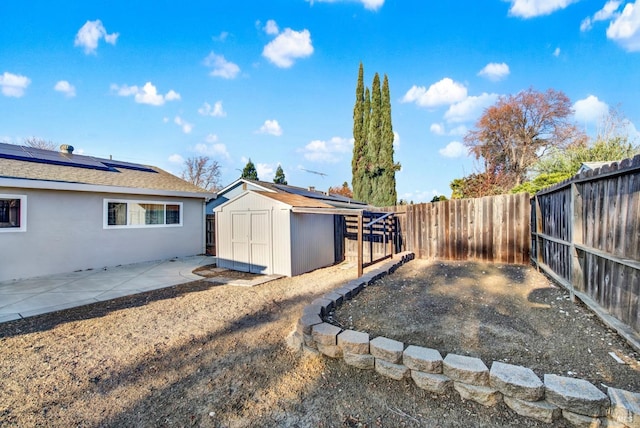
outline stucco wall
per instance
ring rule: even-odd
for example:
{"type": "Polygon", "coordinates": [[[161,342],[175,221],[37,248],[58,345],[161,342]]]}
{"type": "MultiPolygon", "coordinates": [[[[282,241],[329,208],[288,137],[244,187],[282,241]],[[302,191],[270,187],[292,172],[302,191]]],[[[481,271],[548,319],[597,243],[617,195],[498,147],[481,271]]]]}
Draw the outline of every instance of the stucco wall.
{"type": "Polygon", "coordinates": [[[7,194],[27,195],[27,230],[23,232],[0,232],[0,281],[87,269],[194,255],[204,253],[204,225],[203,200],[160,197],[136,196],[120,194],[96,194],[84,192],[33,190],[2,188],[0,193],[7,194]],[[163,227],[128,229],[105,229],[104,227],[104,198],[113,199],[183,202],[183,227],[163,227]]]}

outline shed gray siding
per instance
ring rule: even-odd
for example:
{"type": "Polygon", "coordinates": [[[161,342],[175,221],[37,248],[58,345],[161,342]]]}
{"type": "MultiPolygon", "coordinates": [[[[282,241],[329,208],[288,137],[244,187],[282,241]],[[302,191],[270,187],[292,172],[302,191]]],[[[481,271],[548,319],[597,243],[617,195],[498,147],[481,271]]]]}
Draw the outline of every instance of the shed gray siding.
{"type": "Polygon", "coordinates": [[[292,275],[299,275],[320,268],[332,265],[335,261],[334,246],[334,219],[332,215],[318,214],[308,214],[292,213],[291,222],[292,256],[291,254],[292,275]]]}
{"type": "Polygon", "coordinates": [[[25,232],[5,232],[0,234],[0,281],[32,277],[88,269],[98,269],[103,267],[202,254],[204,250],[204,199],[140,196],[135,195],[25,189],[3,187],[0,194],[27,195],[27,228],[25,232]],[[141,200],[175,202],[183,202],[183,225],[179,227],[104,229],[104,199],[141,200]]]}

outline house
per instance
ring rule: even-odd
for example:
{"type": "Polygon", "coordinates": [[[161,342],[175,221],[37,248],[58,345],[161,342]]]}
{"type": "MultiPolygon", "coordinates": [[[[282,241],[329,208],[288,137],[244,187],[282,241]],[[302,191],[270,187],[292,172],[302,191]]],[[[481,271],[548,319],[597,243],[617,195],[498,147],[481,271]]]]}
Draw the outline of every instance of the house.
{"type": "Polygon", "coordinates": [[[596,162],[583,162],[580,167],[577,173],[575,174],[579,174],[590,170],[594,170],[610,164],[615,161],[600,161],[596,162]]]}
{"type": "Polygon", "coordinates": [[[215,204],[217,266],[247,272],[293,276],[331,265],[341,260],[343,253],[335,248],[342,249],[343,232],[340,220],[347,214],[357,215],[367,208],[366,204],[338,195],[330,195],[310,189],[240,179],[220,192],[223,203],[219,204],[220,200],[210,202],[210,206],[215,204]]]}
{"type": "Polygon", "coordinates": [[[62,145],[60,152],[0,143],[0,259],[0,281],[33,277],[64,272],[194,255],[204,253],[205,204],[213,195],[157,167],[75,154],[71,146],[62,145]]]}

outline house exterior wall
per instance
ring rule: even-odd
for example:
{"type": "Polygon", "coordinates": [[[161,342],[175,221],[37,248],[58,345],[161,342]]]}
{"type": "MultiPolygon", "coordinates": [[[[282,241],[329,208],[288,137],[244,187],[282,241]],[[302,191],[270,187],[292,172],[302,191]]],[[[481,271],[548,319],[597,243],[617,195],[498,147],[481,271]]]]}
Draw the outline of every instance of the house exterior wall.
{"type": "Polygon", "coordinates": [[[318,214],[308,214],[292,213],[291,226],[291,237],[292,241],[291,262],[292,263],[291,272],[292,276],[299,275],[320,268],[332,265],[335,261],[334,246],[334,220],[332,215],[318,214]]]}
{"type": "Polygon", "coordinates": [[[0,238],[0,281],[39,276],[88,269],[96,269],[109,266],[195,255],[204,253],[204,218],[203,199],[140,196],[127,194],[106,194],[83,192],[23,189],[17,188],[1,188],[1,194],[27,195],[27,228],[25,232],[2,232],[0,238]],[[104,228],[104,199],[141,200],[173,202],[182,202],[183,224],[177,227],[165,227],[110,229],[104,228]]]}

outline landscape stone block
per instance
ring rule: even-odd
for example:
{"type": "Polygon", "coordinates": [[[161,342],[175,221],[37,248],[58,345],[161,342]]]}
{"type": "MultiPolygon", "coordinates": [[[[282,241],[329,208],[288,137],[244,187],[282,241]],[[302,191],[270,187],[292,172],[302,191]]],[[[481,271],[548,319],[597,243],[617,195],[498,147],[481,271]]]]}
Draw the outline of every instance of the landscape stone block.
{"type": "Polygon", "coordinates": [[[299,333],[306,334],[311,334],[312,326],[323,323],[323,321],[319,315],[308,314],[303,316],[298,320],[297,327],[299,333]]]}
{"type": "Polygon", "coordinates": [[[443,374],[449,377],[455,381],[461,382],[472,385],[483,386],[489,387],[489,370],[482,360],[477,358],[452,354],[448,354],[443,361],[443,374]]]}
{"type": "Polygon", "coordinates": [[[315,325],[312,328],[312,336],[314,341],[318,344],[326,345],[337,346],[337,336],[341,330],[339,327],[326,323],[315,325]]]}
{"type": "Polygon", "coordinates": [[[403,351],[403,364],[412,370],[416,370],[422,372],[438,374],[442,373],[443,360],[440,352],[434,349],[410,345],[403,351]]]}
{"type": "Polygon", "coordinates": [[[493,362],[490,372],[490,386],[499,390],[504,394],[521,400],[532,401],[537,401],[543,399],[545,390],[544,385],[537,375],[529,368],[498,362],[493,362]]]}
{"type": "Polygon", "coordinates": [[[339,294],[343,296],[343,301],[352,299],[352,291],[350,288],[346,287],[342,287],[335,289],[331,292],[339,294]]]}
{"type": "Polygon", "coordinates": [[[545,374],[544,378],[544,382],[546,390],[546,399],[564,410],[586,416],[597,417],[606,416],[610,405],[609,398],[597,388],[586,380],[566,377],[550,374],[545,374]]]}
{"type": "Polygon", "coordinates": [[[342,305],[344,299],[342,295],[338,293],[332,292],[326,294],[321,298],[330,300],[333,304],[333,308],[336,308],[342,305]]]}
{"type": "Polygon", "coordinates": [[[369,354],[369,334],[352,330],[346,330],[338,335],[337,341],[338,345],[343,349],[343,352],[353,354],[369,354]]]}
{"type": "Polygon", "coordinates": [[[406,366],[399,364],[394,364],[382,359],[375,358],[375,370],[380,374],[386,377],[396,380],[401,380],[409,375],[410,371],[406,366]]]}
{"type": "Polygon", "coordinates": [[[502,401],[502,395],[498,390],[485,386],[472,385],[461,382],[454,381],[454,387],[463,399],[475,401],[485,406],[490,407],[495,405],[502,401]]]}
{"type": "Polygon", "coordinates": [[[342,349],[336,345],[329,345],[318,343],[317,342],[317,347],[318,351],[327,356],[331,358],[341,358],[343,355],[342,349]]]}
{"type": "Polygon", "coordinates": [[[310,315],[317,315],[322,316],[324,313],[325,308],[319,304],[309,304],[303,308],[303,316],[310,315]]]}
{"type": "Polygon", "coordinates": [[[363,287],[362,283],[353,281],[347,283],[343,288],[349,289],[351,292],[351,296],[352,298],[356,296],[363,288],[363,287]]]}
{"type": "Polygon", "coordinates": [[[391,363],[401,363],[402,355],[404,348],[404,344],[401,342],[380,336],[370,341],[370,353],[378,359],[382,359],[391,363]]]}
{"type": "Polygon", "coordinates": [[[372,355],[368,354],[354,354],[343,352],[343,357],[346,364],[362,369],[371,370],[375,369],[375,359],[372,355]]]}
{"type": "Polygon", "coordinates": [[[305,355],[312,356],[319,356],[320,354],[320,352],[315,348],[313,348],[303,345],[302,350],[305,355]]]}
{"type": "Polygon", "coordinates": [[[441,394],[447,392],[453,385],[453,381],[449,378],[441,374],[427,373],[415,370],[411,370],[411,376],[418,387],[434,393],[441,394]]]}
{"type": "Polygon", "coordinates": [[[544,400],[535,402],[523,400],[505,395],[503,395],[503,399],[506,405],[519,415],[534,419],[547,423],[552,423],[560,418],[562,414],[562,412],[560,408],[544,400]]]}
{"type": "Polygon", "coordinates": [[[609,419],[622,423],[630,428],[640,428],[640,394],[610,387],[607,391],[610,401],[609,419]]]}
{"type": "Polygon", "coordinates": [[[595,417],[591,417],[568,411],[563,409],[562,411],[562,415],[566,420],[570,422],[573,427],[580,428],[602,428],[606,427],[608,428],[608,424],[604,423],[600,418],[595,417]]]}
{"type": "Polygon", "coordinates": [[[321,297],[316,299],[311,302],[312,305],[320,305],[322,309],[322,314],[323,316],[327,314],[332,310],[335,309],[335,304],[332,300],[324,298],[321,297]]]}

